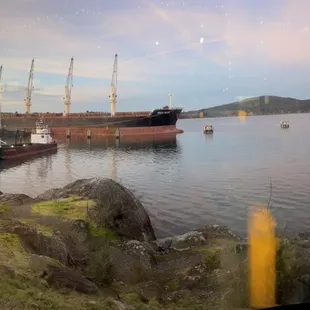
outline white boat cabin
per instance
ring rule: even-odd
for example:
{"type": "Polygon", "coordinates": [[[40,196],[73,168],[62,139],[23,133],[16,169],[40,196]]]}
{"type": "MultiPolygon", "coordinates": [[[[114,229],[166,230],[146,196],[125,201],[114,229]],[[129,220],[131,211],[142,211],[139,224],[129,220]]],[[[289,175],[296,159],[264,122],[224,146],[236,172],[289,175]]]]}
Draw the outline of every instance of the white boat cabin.
{"type": "Polygon", "coordinates": [[[36,127],[31,134],[31,143],[36,144],[49,144],[54,142],[53,138],[51,137],[51,133],[49,128],[47,124],[46,125],[44,121],[42,118],[36,121],[36,127]]]}
{"type": "Polygon", "coordinates": [[[213,133],[213,126],[211,125],[205,125],[204,128],[204,132],[207,133],[213,133]]]}

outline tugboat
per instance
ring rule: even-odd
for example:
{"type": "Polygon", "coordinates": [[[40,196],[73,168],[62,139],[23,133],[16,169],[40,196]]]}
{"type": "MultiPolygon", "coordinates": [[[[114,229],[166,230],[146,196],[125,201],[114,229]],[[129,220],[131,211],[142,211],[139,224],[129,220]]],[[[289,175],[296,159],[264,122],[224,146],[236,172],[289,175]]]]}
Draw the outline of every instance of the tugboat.
{"type": "Polygon", "coordinates": [[[205,125],[204,128],[204,133],[207,134],[213,134],[213,126],[211,125],[205,125]]]}
{"type": "Polygon", "coordinates": [[[16,138],[14,144],[9,144],[2,140],[1,139],[0,146],[0,160],[5,160],[21,158],[29,157],[35,155],[42,153],[48,152],[53,150],[57,150],[57,143],[52,139],[49,127],[45,123],[43,118],[36,121],[36,127],[31,134],[31,143],[17,143],[16,138]]]}

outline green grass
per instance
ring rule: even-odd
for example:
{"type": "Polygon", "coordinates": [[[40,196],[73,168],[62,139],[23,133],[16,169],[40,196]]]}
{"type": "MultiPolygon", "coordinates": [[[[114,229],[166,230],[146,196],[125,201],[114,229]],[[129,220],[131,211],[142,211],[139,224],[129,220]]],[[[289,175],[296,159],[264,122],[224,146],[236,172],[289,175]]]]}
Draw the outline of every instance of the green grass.
{"type": "Polygon", "coordinates": [[[68,219],[73,220],[82,219],[86,219],[87,212],[87,208],[91,208],[94,204],[93,200],[86,200],[82,197],[75,196],[71,196],[68,198],[59,200],[55,200],[47,201],[36,203],[32,205],[32,213],[35,214],[45,215],[52,216],[57,216],[68,219]]]}
{"type": "Polygon", "coordinates": [[[204,262],[206,266],[208,271],[212,271],[215,269],[219,269],[221,266],[221,252],[219,249],[215,248],[204,248],[201,250],[204,256],[204,262]]]}
{"type": "Polygon", "coordinates": [[[97,226],[93,223],[92,222],[88,222],[90,233],[92,237],[105,237],[110,240],[117,239],[118,237],[117,233],[116,233],[105,227],[101,227],[97,226]]]}
{"type": "Polygon", "coordinates": [[[11,268],[15,273],[15,275],[6,272],[6,268],[0,268],[0,301],[1,309],[13,309],[17,310],[28,309],[40,309],[44,310],[51,309],[90,309],[88,310],[97,309],[108,310],[113,309],[108,304],[105,296],[100,294],[94,295],[87,295],[78,293],[74,291],[61,291],[48,287],[46,283],[35,277],[33,273],[29,271],[29,258],[30,254],[24,251],[20,240],[17,235],[8,233],[0,233],[0,266],[6,266],[11,268]]]}
{"type": "Polygon", "coordinates": [[[0,216],[1,218],[7,215],[11,214],[12,208],[10,204],[6,202],[5,203],[1,202],[0,203],[0,216]]]}
{"type": "Polygon", "coordinates": [[[4,233],[0,233],[0,264],[11,267],[18,271],[25,271],[28,266],[28,262],[29,254],[25,252],[22,246],[19,238],[16,234],[4,233]]]}
{"type": "Polygon", "coordinates": [[[105,296],[91,296],[80,294],[76,292],[62,292],[49,288],[38,280],[33,280],[18,276],[11,278],[4,275],[0,274],[1,278],[0,285],[0,299],[1,309],[13,309],[17,310],[28,309],[38,309],[45,310],[56,309],[54,310],[62,309],[66,310],[73,309],[88,309],[86,310],[100,309],[104,310],[113,309],[107,305],[105,296]]]}

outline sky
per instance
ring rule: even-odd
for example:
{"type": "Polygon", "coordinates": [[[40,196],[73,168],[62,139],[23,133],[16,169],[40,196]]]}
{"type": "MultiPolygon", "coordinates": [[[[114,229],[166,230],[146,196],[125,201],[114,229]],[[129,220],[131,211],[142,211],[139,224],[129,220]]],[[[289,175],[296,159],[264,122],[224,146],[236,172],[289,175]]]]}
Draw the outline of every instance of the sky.
{"type": "Polygon", "coordinates": [[[182,106],[185,111],[219,105],[253,96],[272,95],[305,99],[310,97],[310,33],[309,24],[310,0],[228,0],[224,1],[206,0],[163,1],[157,0],[52,0],[10,0],[2,3],[0,13],[0,62],[3,66],[1,101],[3,112],[25,111],[24,100],[31,60],[35,58],[34,83],[31,112],[63,112],[64,87],[71,57],[74,57],[73,84],[71,103],[71,112],[90,111],[110,111],[109,92],[113,69],[114,55],[118,53],[118,99],[116,111],[148,111],[168,104],[168,93],[173,92],[173,106],[182,106]]]}

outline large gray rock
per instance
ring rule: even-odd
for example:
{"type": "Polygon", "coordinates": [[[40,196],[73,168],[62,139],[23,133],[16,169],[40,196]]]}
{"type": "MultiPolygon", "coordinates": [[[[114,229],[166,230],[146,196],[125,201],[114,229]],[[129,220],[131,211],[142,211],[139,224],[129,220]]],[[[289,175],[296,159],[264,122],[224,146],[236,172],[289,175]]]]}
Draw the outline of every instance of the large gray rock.
{"type": "Polygon", "coordinates": [[[90,193],[90,197],[96,201],[96,205],[89,213],[89,218],[99,226],[105,226],[118,233],[129,238],[144,241],[150,241],[156,239],[150,219],[146,211],[140,201],[134,196],[132,192],[120,184],[110,179],[97,180],[90,193]]]}
{"type": "Polygon", "coordinates": [[[65,198],[71,195],[77,195],[87,197],[95,201],[97,205],[89,211],[89,219],[99,226],[107,227],[125,237],[142,241],[150,241],[156,239],[150,219],[146,211],[140,201],[134,196],[132,192],[120,184],[110,179],[91,178],[78,180],[67,185],[61,189],[57,189],[49,190],[36,198],[36,200],[48,200],[65,198]]]}
{"type": "MultiPolygon", "coordinates": [[[[91,198],[90,194],[94,187],[98,186],[96,185],[103,179],[97,178],[91,178],[87,179],[81,179],[68,184],[62,188],[56,188],[48,190],[44,192],[38,196],[36,198],[37,201],[50,200],[65,198],[69,197],[71,195],[85,196],[91,198]]],[[[107,180],[109,179],[104,179],[107,180]]]]}
{"type": "Polygon", "coordinates": [[[61,262],[66,265],[71,265],[71,258],[67,248],[66,244],[54,236],[51,237],[45,236],[39,232],[35,229],[17,221],[15,222],[11,222],[5,227],[3,227],[1,231],[4,232],[13,233],[18,235],[21,241],[23,246],[28,252],[33,253],[40,255],[45,255],[60,261],[61,262]]]}
{"type": "Polygon", "coordinates": [[[131,240],[124,243],[119,246],[110,246],[108,251],[110,260],[113,265],[114,275],[116,279],[125,283],[130,284],[135,284],[145,280],[152,276],[152,271],[154,264],[153,256],[149,251],[145,243],[135,240],[131,240]]]}

